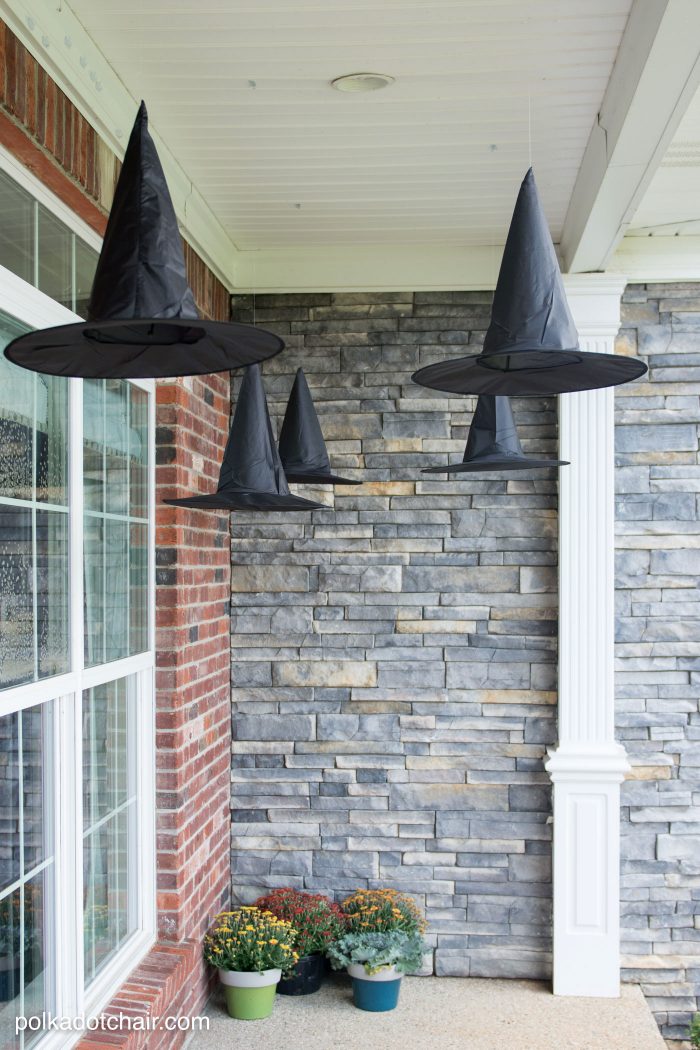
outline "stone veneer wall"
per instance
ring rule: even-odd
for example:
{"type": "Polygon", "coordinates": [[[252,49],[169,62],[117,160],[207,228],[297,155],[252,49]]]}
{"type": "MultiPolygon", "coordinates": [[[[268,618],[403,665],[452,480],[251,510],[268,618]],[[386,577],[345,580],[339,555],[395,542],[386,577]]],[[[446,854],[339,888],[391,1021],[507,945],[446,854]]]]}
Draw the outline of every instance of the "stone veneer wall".
{"type": "Polygon", "coordinates": [[[651,368],[648,378],[640,383],[618,389],[616,401],[617,505],[617,658],[618,736],[626,746],[635,771],[622,788],[622,946],[625,980],[640,981],[670,1046],[682,1046],[690,1017],[699,1006],[700,988],[700,679],[700,526],[699,519],[700,467],[698,447],[700,416],[700,284],[629,286],[624,297],[620,350],[643,354],[651,368]]]}
{"type": "MultiPolygon", "coordinates": [[[[454,480],[420,475],[420,468],[461,457],[475,400],[434,394],[411,383],[410,373],[421,364],[479,345],[489,316],[488,292],[258,295],[255,320],[285,337],[288,350],[263,368],[271,411],[278,430],[296,367],[303,364],[319,412],[334,467],[364,481],[361,487],[337,487],[323,494],[329,509],[308,514],[234,515],[232,522],[233,829],[232,862],[234,895],[248,902],[264,887],[287,884],[341,895],[357,886],[395,886],[415,894],[426,908],[435,955],[425,967],[442,974],[542,976],[551,970],[550,793],[543,765],[544,747],[555,739],[556,611],[556,470],[454,480]]],[[[513,405],[526,449],[555,455],[556,407],[553,399],[525,399],[513,405]]],[[[252,303],[234,299],[234,319],[252,320],[252,303]]]]}

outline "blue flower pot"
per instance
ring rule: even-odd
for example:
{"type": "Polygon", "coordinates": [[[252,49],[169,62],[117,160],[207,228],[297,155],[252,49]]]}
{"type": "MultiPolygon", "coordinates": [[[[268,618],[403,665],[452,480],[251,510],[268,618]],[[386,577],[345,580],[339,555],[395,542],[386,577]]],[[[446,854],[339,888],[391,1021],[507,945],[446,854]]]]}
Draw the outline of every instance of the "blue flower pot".
{"type": "Polygon", "coordinates": [[[353,997],[355,1006],[360,1009],[372,1012],[386,1012],[396,1008],[398,1001],[401,983],[401,975],[397,973],[394,967],[388,967],[372,975],[368,975],[362,965],[350,965],[348,970],[353,982],[353,997]]]}

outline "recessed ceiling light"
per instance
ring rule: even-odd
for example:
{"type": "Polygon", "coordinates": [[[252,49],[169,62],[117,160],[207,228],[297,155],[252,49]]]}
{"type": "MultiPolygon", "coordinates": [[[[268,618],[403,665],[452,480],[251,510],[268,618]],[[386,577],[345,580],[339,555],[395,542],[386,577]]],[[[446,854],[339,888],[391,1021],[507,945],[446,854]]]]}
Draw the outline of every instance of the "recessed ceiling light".
{"type": "Polygon", "coordinates": [[[347,92],[366,92],[378,90],[386,87],[394,82],[394,78],[388,75],[377,73],[356,73],[339,77],[331,81],[331,86],[338,91],[347,92]]]}

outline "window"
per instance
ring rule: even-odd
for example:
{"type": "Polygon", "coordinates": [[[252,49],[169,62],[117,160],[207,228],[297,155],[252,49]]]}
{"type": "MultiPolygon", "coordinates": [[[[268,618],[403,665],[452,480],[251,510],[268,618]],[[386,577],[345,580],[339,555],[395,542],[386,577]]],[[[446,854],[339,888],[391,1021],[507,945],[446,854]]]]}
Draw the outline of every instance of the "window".
{"type": "MultiPolygon", "coordinates": [[[[0,356],[0,830],[0,1047],[4,1050],[72,1044],[76,1038],[27,1031],[15,1036],[15,1018],[51,1014],[70,1017],[99,1010],[154,940],[153,488],[154,383],[117,380],[85,381],[39,375],[18,368],[0,356]]],[[[76,304],[76,260],[80,243],[72,230],[68,237],[43,203],[32,208],[16,196],[9,201],[0,188],[0,244],[5,253],[10,229],[13,248],[12,269],[0,267],[0,350],[21,331],[77,319],[60,302],[76,304]],[[12,222],[5,223],[5,208],[10,206],[12,222]],[[46,289],[53,301],[30,283],[46,289]]]]}
{"type": "Polygon", "coordinates": [[[7,171],[0,170],[0,264],[68,309],[82,317],[87,316],[87,305],[98,256],[93,237],[88,232],[82,238],[64,221],[7,171]],[[86,236],[94,243],[87,243],[86,236]]]}

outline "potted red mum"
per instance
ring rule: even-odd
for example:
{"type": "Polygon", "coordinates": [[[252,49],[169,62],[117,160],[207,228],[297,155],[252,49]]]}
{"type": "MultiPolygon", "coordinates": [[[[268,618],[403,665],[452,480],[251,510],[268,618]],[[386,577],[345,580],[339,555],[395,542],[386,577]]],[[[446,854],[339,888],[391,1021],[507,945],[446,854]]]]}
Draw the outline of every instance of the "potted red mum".
{"type": "Polygon", "coordinates": [[[256,906],[262,910],[269,911],[279,919],[291,923],[297,933],[295,948],[299,958],[293,971],[279,982],[278,993],[289,995],[307,995],[319,990],[325,971],[325,956],[329,947],[344,931],[345,923],[341,908],[323,895],[304,892],[285,886],[257,899],[256,906]]]}

